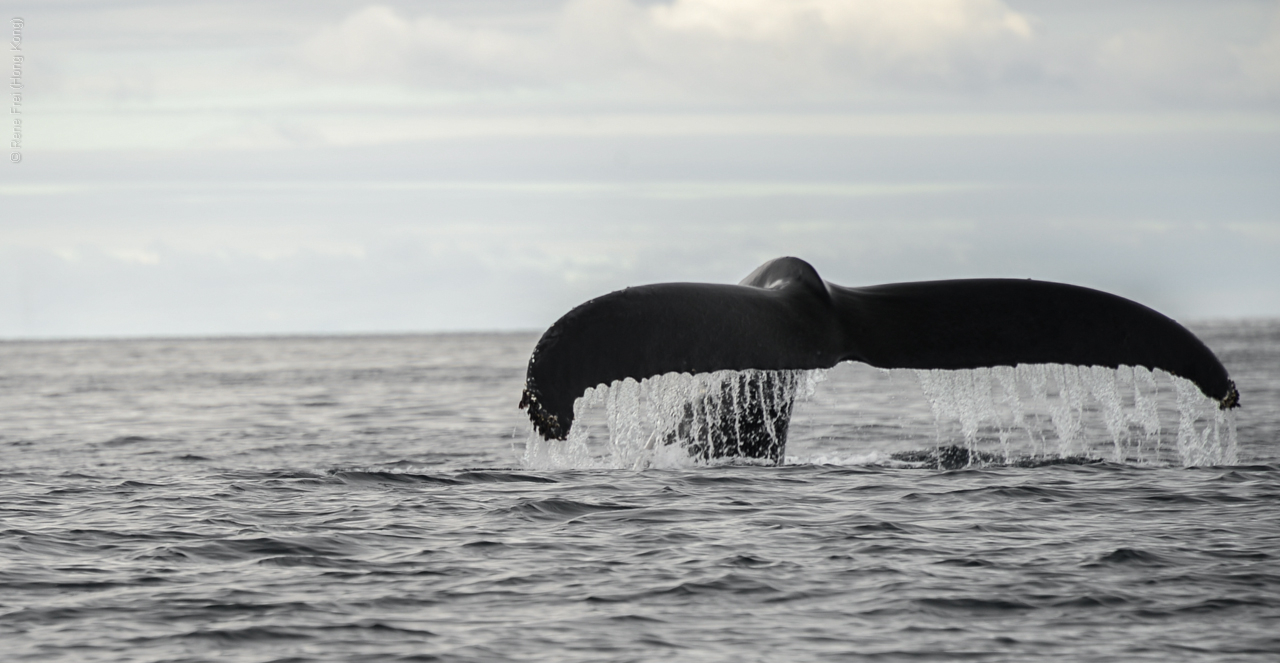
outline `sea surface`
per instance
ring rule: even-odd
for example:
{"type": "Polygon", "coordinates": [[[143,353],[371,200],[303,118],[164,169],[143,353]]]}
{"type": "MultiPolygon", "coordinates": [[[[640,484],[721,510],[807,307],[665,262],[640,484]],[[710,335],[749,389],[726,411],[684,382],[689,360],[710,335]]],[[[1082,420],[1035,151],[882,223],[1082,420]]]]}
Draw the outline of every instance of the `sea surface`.
{"type": "Polygon", "coordinates": [[[645,459],[639,440],[610,439],[606,415],[583,414],[583,439],[572,449],[537,444],[517,403],[536,334],[303,337],[0,342],[0,658],[6,661],[1029,661],[1272,661],[1280,658],[1280,321],[1210,322],[1193,328],[1227,365],[1243,400],[1229,421],[1192,423],[1195,440],[1215,447],[1207,457],[1190,446],[1168,376],[1157,375],[1160,426],[1154,435],[1131,416],[1120,432],[1105,427],[1105,407],[1088,400],[1073,407],[1083,418],[1070,441],[1056,440],[1054,412],[1026,413],[1021,427],[936,407],[938,382],[925,375],[845,364],[815,378],[813,394],[796,406],[785,466],[695,461],[663,449],[645,459]],[[1001,459],[1040,459],[1039,463],[988,462],[950,470],[893,456],[953,444],[984,449],[1001,459]]]}

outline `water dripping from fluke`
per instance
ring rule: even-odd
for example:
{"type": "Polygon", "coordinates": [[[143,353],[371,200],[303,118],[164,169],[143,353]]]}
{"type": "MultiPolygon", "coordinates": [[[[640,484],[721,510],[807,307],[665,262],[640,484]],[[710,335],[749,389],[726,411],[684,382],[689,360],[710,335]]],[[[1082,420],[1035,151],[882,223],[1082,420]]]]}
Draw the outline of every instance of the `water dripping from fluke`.
{"type": "Polygon", "coordinates": [[[796,403],[807,400],[826,377],[827,371],[722,371],[698,374],[671,373],[638,381],[629,378],[588,390],[574,405],[576,425],[566,440],[544,440],[531,430],[520,463],[530,469],[677,468],[724,464],[780,465],[789,462],[868,464],[944,469],[990,466],[1032,467],[1109,462],[1134,464],[1229,465],[1238,461],[1233,413],[1205,396],[1188,380],[1138,367],[1109,368],[1048,364],[954,370],[911,370],[933,414],[933,443],[906,451],[880,453],[875,449],[855,449],[844,460],[787,458],[786,449],[796,403]]]}
{"type": "Polygon", "coordinates": [[[1115,368],[1046,364],[956,370],[918,370],[917,376],[934,415],[938,436],[938,466],[959,463],[960,453],[942,454],[948,443],[942,436],[949,423],[958,423],[962,445],[954,445],[965,452],[969,464],[1035,464],[1048,460],[1082,462],[1088,458],[1119,463],[1176,463],[1186,466],[1235,464],[1238,459],[1234,414],[1206,396],[1190,381],[1159,371],[1127,366],[1115,368]],[[1176,431],[1171,441],[1162,422],[1177,413],[1176,431]],[[1161,391],[1160,383],[1171,385],[1177,405],[1169,403],[1169,390],[1161,391]]]}
{"type": "Polygon", "coordinates": [[[638,381],[628,378],[587,390],[574,404],[575,421],[579,422],[564,441],[544,440],[531,431],[522,460],[524,466],[544,469],[606,467],[613,468],[686,467],[730,462],[773,465],[783,464],[789,427],[795,402],[809,397],[826,373],[822,370],[761,371],[747,370],[695,374],[671,373],[638,381]],[[591,409],[602,407],[608,442],[605,452],[594,452],[589,444],[592,436],[591,409]]]}

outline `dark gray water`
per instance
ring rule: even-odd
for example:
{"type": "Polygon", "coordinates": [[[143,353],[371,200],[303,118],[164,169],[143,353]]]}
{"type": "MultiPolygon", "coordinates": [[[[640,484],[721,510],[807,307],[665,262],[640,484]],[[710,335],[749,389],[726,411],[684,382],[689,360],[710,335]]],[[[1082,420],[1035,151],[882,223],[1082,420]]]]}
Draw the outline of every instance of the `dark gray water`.
{"type": "MultiPolygon", "coordinates": [[[[1241,387],[1237,459],[1231,466],[1186,467],[1176,450],[1177,412],[1163,403],[1161,441],[1129,445],[1117,458],[1106,430],[1086,420],[1077,445],[1101,462],[1037,467],[984,466],[950,471],[894,465],[891,453],[964,441],[963,424],[936,420],[915,376],[846,366],[834,369],[797,410],[785,467],[731,465],[609,469],[609,441],[596,432],[579,467],[525,457],[528,424],[515,407],[534,335],[497,335],[35,342],[0,342],[0,638],[6,660],[76,661],[709,660],[1274,660],[1280,647],[1280,322],[1197,326],[1241,387]]],[[[980,428],[976,444],[998,448],[1000,430],[980,428]]],[[[1014,451],[1046,454],[1030,440],[1014,451]]]]}

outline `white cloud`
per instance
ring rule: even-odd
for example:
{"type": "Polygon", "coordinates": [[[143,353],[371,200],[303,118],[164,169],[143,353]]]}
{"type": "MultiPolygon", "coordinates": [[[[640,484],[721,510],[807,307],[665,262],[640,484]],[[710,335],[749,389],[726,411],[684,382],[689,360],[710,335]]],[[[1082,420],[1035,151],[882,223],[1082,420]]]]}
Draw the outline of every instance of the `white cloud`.
{"type": "Polygon", "coordinates": [[[467,93],[467,102],[492,108],[493,101],[594,107],[622,105],[656,107],[739,104],[781,108],[811,106],[908,107],[967,100],[1024,108],[1187,108],[1276,101],[1280,94],[1280,11],[1266,30],[1268,9],[1235,7],[1219,12],[1184,7],[1181,13],[1061,11],[1040,18],[1014,9],[1001,0],[673,0],[656,4],[630,0],[569,0],[535,24],[519,26],[427,13],[411,17],[386,6],[368,6],[313,34],[294,53],[313,74],[353,83],[384,83],[467,93]]]}
{"type": "Polygon", "coordinates": [[[193,31],[204,9],[183,20],[140,10],[97,15],[98,35],[127,29],[161,42],[105,50],[82,38],[32,55],[30,103],[48,130],[31,132],[32,148],[281,148],[407,140],[458,133],[454,117],[478,124],[518,116],[568,122],[600,115],[795,115],[802,124],[814,114],[1016,114],[1021,113],[1274,112],[1280,94],[1280,5],[1234,5],[1218,11],[1190,4],[1160,14],[1123,2],[1112,8],[1065,9],[1041,4],[1035,17],[1000,0],[579,0],[515,7],[423,4],[419,10],[372,5],[349,11],[335,4],[308,14],[287,0],[265,3],[249,24],[281,23],[275,31],[231,35],[228,26],[212,23],[205,36],[176,39],[154,34],[161,16],[193,31]]]}
{"type": "Polygon", "coordinates": [[[1107,94],[1113,98],[1152,98],[1193,103],[1222,98],[1230,93],[1239,81],[1239,70],[1227,44],[1180,30],[1153,28],[1125,30],[1103,41],[1097,52],[1098,82],[1108,88],[1107,94]]]}
{"type": "Polygon", "coordinates": [[[652,95],[702,96],[790,92],[823,97],[848,97],[850,84],[868,80],[910,85],[922,82],[961,85],[998,77],[1034,37],[1029,19],[996,0],[692,0],[643,7],[626,0],[576,0],[563,6],[549,30],[526,32],[467,26],[428,14],[410,19],[385,6],[366,7],[314,35],[298,48],[299,57],[319,72],[476,89],[494,85],[584,87],[652,95]]]}
{"type": "Polygon", "coordinates": [[[656,25],[667,30],[699,32],[728,41],[751,42],[782,46],[853,47],[861,56],[886,59],[931,58],[947,53],[958,44],[1013,38],[1029,39],[1033,32],[1027,19],[996,0],[677,0],[674,4],[653,6],[650,13],[656,25]]]}
{"type": "Polygon", "coordinates": [[[491,77],[528,70],[527,62],[543,44],[499,31],[463,27],[429,15],[408,19],[386,6],[370,6],[353,13],[335,26],[322,29],[302,43],[298,53],[303,60],[325,71],[356,79],[347,79],[352,83],[366,82],[371,78],[409,79],[434,83],[465,84],[479,74],[491,77]]]}
{"type": "Polygon", "coordinates": [[[158,254],[150,250],[137,248],[129,248],[110,251],[111,256],[123,262],[150,265],[154,265],[160,263],[160,258],[158,254]]]}
{"type": "Polygon", "coordinates": [[[1231,50],[1238,60],[1238,65],[1244,77],[1246,94],[1252,97],[1275,98],[1280,92],[1280,7],[1270,23],[1270,29],[1265,37],[1256,44],[1235,47],[1231,50]]]}

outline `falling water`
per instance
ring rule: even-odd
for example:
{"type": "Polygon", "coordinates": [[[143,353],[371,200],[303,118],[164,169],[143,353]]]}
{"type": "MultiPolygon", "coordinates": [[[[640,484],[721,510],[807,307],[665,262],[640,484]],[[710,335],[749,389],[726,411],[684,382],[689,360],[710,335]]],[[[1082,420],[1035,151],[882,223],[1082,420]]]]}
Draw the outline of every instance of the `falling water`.
{"type": "Polygon", "coordinates": [[[931,406],[937,425],[939,446],[950,443],[942,437],[947,423],[958,421],[964,446],[972,453],[1001,454],[1007,463],[1022,457],[1044,458],[1099,457],[1118,462],[1179,462],[1185,466],[1233,464],[1238,459],[1233,415],[1220,409],[1190,381],[1160,371],[1124,366],[1117,369],[1054,364],[955,370],[916,370],[923,392],[931,406]],[[1169,419],[1177,415],[1176,435],[1170,442],[1162,424],[1162,414],[1169,419]],[[1159,383],[1172,384],[1177,406],[1169,407],[1159,383]]]}
{"type": "MultiPolygon", "coordinates": [[[[544,441],[531,432],[522,461],[529,468],[603,467],[640,469],[649,467],[674,468],[714,462],[690,452],[709,445],[719,421],[739,421],[747,415],[746,401],[770,399],[774,404],[807,399],[825,376],[825,370],[725,371],[698,374],[670,373],[638,381],[630,378],[589,389],[574,403],[574,424],[566,441],[544,441]],[[609,443],[603,453],[593,452],[589,440],[602,423],[607,430],[609,443]],[[603,423],[598,414],[603,405],[603,423]]],[[[765,415],[763,423],[765,432],[775,443],[785,435],[786,418],[765,415]]]]}
{"type": "MultiPolygon", "coordinates": [[[[1110,368],[1046,364],[955,370],[914,370],[933,414],[935,447],[961,445],[972,458],[1005,463],[1072,458],[1104,459],[1124,463],[1195,466],[1231,464],[1238,460],[1234,419],[1188,380],[1138,367],[1110,368]]],[[[567,441],[544,441],[531,432],[522,459],[525,468],[678,468],[718,461],[697,453],[708,445],[717,422],[742,420],[748,399],[807,400],[827,371],[763,371],[747,370],[692,375],[672,373],[639,381],[628,379],[589,389],[575,403],[575,422],[567,441]],[[608,438],[606,444],[592,444],[592,440],[608,438]]],[[[764,418],[765,432],[774,440],[786,435],[786,417],[764,418]]],[[[887,460],[888,454],[872,454],[867,462],[887,460]]],[[[754,462],[738,457],[731,462],[754,462]]]]}

